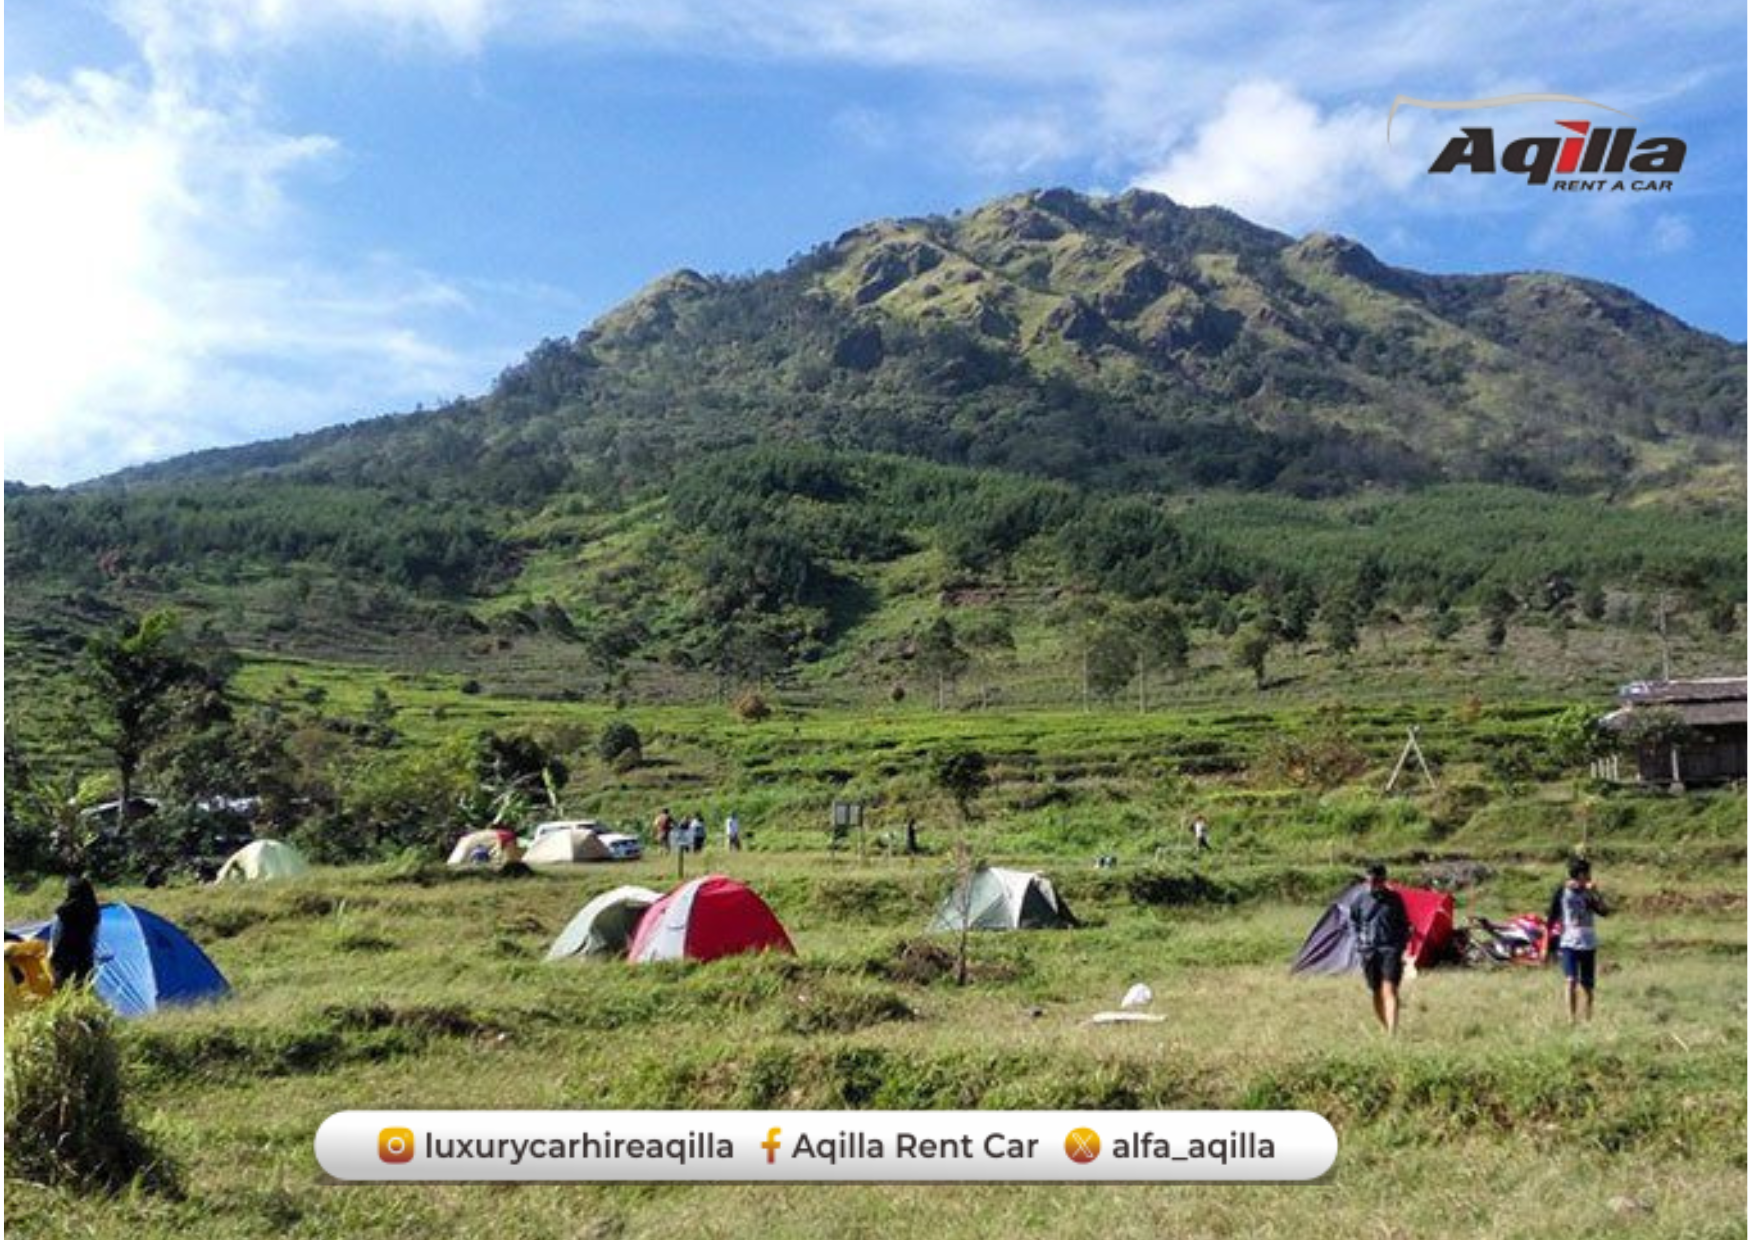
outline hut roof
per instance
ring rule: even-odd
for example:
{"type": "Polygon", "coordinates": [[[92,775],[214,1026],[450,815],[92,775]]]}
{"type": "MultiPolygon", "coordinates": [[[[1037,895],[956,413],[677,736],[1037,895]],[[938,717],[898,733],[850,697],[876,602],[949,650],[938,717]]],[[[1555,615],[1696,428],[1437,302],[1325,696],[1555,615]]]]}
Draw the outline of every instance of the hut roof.
{"type": "Polygon", "coordinates": [[[1617,695],[1623,706],[1602,718],[1603,727],[1614,729],[1622,728],[1631,716],[1642,710],[1669,710],[1691,727],[1748,726],[1748,677],[1719,677],[1706,679],[1637,682],[1624,686],[1617,695]]]}

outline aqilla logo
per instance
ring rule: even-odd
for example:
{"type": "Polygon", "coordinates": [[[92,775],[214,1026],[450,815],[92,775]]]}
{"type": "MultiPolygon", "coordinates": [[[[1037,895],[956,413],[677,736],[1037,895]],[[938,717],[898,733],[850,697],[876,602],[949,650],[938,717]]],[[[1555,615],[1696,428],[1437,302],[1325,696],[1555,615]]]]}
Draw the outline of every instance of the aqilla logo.
{"type": "MultiPolygon", "coordinates": [[[[1556,121],[1568,134],[1516,138],[1497,150],[1494,130],[1489,127],[1463,127],[1461,136],[1450,139],[1428,169],[1429,174],[1449,174],[1465,168],[1473,174],[1494,174],[1500,171],[1525,176],[1529,185],[1546,185],[1552,176],[1618,176],[1626,172],[1665,177],[1680,172],[1687,150],[1685,141],[1671,137],[1639,138],[1636,128],[1593,127],[1590,121],[1556,121]]],[[[1446,109],[1466,109],[1545,101],[1578,103],[1615,112],[1619,110],[1574,96],[1538,94],[1483,100],[1442,102],[1398,96],[1391,109],[1390,120],[1401,105],[1446,109]]],[[[1634,180],[1629,185],[1635,191],[1666,191],[1674,188],[1671,180],[1634,180]]],[[[1555,189],[1602,189],[1605,181],[1557,181],[1555,189]]],[[[1620,179],[1611,188],[1624,189],[1630,183],[1620,179]]]]}

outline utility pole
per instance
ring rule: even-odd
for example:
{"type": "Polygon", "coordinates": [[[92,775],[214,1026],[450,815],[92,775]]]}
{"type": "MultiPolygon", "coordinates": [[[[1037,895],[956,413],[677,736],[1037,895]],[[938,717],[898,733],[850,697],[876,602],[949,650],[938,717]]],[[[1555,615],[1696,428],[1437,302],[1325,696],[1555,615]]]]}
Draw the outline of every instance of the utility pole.
{"type": "Polygon", "coordinates": [[[1658,596],[1657,627],[1661,649],[1662,680],[1666,682],[1671,679],[1671,665],[1667,626],[1668,610],[1668,593],[1659,589],[1658,596]]]}

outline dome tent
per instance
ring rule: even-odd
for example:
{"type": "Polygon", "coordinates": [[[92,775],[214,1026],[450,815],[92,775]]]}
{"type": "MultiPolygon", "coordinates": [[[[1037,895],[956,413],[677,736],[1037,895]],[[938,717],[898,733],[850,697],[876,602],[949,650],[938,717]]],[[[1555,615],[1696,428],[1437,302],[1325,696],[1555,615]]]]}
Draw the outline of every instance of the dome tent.
{"type": "Polygon", "coordinates": [[[632,963],[685,959],[704,961],[747,952],[778,951],[794,955],[794,947],[781,923],[762,899],[744,885],[721,875],[711,875],[688,881],[661,898],[641,919],[627,955],[632,963]]]}
{"type": "Polygon", "coordinates": [[[310,874],[310,866],[300,852],[290,845],[277,840],[258,840],[241,848],[228,859],[220,870],[215,881],[267,881],[300,877],[310,874]]]}
{"type": "Polygon", "coordinates": [[[590,900],[565,927],[544,957],[548,961],[564,960],[590,956],[625,954],[638,926],[648,909],[661,900],[660,894],[646,888],[628,885],[615,888],[590,900]]]}
{"type": "Polygon", "coordinates": [[[611,852],[598,831],[584,827],[569,827],[540,835],[528,848],[521,859],[529,865],[547,864],[567,864],[612,860],[611,852]]]}
{"type": "MultiPolygon", "coordinates": [[[[1361,880],[1343,891],[1314,925],[1291,966],[1291,974],[1335,974],[1358,971],[1361,967],[1357,931],[1352,918],[1352,908],[1369,890],[1368,884],[1361,880]]],[[[1453,939],[1455,903],[1451,893],[1391,884],[1402,898],[1410,925],[1410,937],[1405,956],[1420,968],[1439,963],[1449,955],[1453,939]]]]}
{"type": "Polygon", "coordinates": [[[1036,873],[981,866],[942,900],[929,927],[935,931],[964,929],[999,930],[1059,928],[1075,925],[1074,917],[1048,878],[1036,873]]]}
{"type": "Polygon", "coordinates": [[[451,867],[501,865],[520,860],[522,856],[521,846],[514,832],[502,829],[488,829],[471,832],[460,838],[450,853],[447,863],[451,867]]]}
{"type": "MultiPolygon", "coordinates": [[[[93,986],[96,994],[122,1017],[144,1016],[163,1006],[185,1005],[219,998],[229,992],[229,983],[197,944],[173,923],[143,908],[125,904],[101,905],[93,986]]],[[[52,920],[13,929],[24,938],[49,940],[54,924],[52,920]]]]}

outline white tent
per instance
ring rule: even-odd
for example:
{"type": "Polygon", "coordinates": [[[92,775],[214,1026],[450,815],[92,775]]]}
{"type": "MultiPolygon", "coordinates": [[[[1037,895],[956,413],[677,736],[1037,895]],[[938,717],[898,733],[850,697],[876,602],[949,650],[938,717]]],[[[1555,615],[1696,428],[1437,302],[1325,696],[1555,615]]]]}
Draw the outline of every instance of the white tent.
{"type": "Polygon", "coordinates": [[[639,886],[621,886],[597,896],[586,904],[566,926],[549,949],[545,960],[552,961],[599,955],[624,955],[643,913],[661,898],[659,893],[639,886]]]}
{"type": "Polygon", "coordinates": [[[971,929],[998,930],[1050,928],[1072,925],[1075,920],[1047,877],[1034,873],[981,866],[955,887],[939,905],[930,928],[934,930],[957,930],[968,924],[971,929]]]}
{"type": "Polygon", "coordinates": [[[523,860],[529,865],[562,864],[611,860],[611,852],[598,831],[579,827],[547,832],[534,841],[523,856],[523,860]]]}
{"type": "Polygon", "coordinates": [[[522,859],[521,847],[512,831],[497,829],[488,829],[468,833],[458,840],[449,856],[447,864],[453,867],[473,865],[497,865],[522,859]]]}
{"type": "Polygon", "coordinates": [[[216,881],[264,881],[288,879],[308,875],[310,866],[304,857],[291,845],[275,840],[258,840],[238,850],[224,864],[218,873],[216,881]]]}

